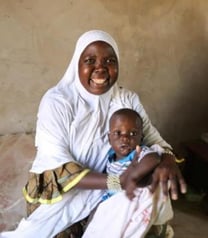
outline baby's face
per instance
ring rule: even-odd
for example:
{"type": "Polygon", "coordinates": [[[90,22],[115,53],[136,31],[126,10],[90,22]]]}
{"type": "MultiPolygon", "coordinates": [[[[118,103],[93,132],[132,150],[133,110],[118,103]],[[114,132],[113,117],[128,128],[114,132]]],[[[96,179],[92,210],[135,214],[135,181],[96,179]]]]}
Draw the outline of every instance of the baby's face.
{"type": "Polygon", "coordinates": [[[140,145],[141,140],[142,136],[142,130],[140,121],[135,117],[129,117],[126,115],[118,115],[120,116],[116,116],[111,120],[109,136],[109,141],[117,156],[117,160],[127,155],[136,148],[137,145],[140,145]]]}

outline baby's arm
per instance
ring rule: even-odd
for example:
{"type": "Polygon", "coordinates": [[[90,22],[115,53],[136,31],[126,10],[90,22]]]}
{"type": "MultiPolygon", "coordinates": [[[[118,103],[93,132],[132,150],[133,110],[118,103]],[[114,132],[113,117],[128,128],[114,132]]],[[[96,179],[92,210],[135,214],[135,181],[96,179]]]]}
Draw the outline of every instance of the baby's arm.
{"type": "Polygon", "coordinates": [[[157,150],[143,146],[142,147],[138,146],[136,148],[136,152],[133,159],[131,163],[128,167],[123,173],[120,177],[121,184],[123,189],[127,190],[126,191],[127,196],[131,199],[134,197],[134,190],[138,187],[144,187],[151,184],[152,176],[152,174],[155,169],[160,163],[160,154],[157,150]]]}
{"type": "MultiPolygon", "coordinates": [[[[139,187],[143,187],[148,185],[151,183],[152,177],[152,173],[159,163],[160,163],[161,159],[161,154],[163,153],[164,149],[160,146],[155,144],[150,147],[145,146],[141,146],[139,149],[139,157],[137,157],[138,164],[137,165],[137,173],[140,175],[138,179],[138,185],[139,187]]],[[[134,161],[135,165],[137,164],[134,161]]],[[[137,146],[137,150],[138,152],[138,148],[137,146]]]]}

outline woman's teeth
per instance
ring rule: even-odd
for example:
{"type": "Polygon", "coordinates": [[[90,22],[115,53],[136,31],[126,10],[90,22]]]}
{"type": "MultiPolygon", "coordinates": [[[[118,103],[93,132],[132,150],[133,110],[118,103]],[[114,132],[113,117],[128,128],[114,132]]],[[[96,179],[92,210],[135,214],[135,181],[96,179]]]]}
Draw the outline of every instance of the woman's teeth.
{"type": "Polygon", "coordinates": [[[96,84],[100,85],[105,83],[106,79],[92,79],[92,81],[96,84]]]}

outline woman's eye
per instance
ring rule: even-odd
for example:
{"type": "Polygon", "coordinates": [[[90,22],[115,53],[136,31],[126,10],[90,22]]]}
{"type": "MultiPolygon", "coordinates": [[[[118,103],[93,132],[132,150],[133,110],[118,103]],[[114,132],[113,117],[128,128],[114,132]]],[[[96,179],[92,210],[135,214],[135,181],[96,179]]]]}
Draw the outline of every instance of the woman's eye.
{"type": "Polygon", "coordinates": [[[95,60],[91,58],[88,58],[84,60],[84,63],[89,65],[94,63],[95,61],[95,60]]]}
{"type": "Polygon", "coordinates": [[[106,60],[106,63],[109,64],[116,64],[117,62],[116,58],[110,58],[106,60]]]}

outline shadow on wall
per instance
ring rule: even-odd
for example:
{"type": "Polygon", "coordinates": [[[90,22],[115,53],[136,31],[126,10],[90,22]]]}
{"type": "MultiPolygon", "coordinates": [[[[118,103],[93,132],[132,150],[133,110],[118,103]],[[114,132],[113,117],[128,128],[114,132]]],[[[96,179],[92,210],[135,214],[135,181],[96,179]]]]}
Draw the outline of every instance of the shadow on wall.
{"type": "Polygon", "coordinates": [[[187,23],[181,22],[181,27],[183,27],[184,36],[180,38],[184,40],[184,50],[178,60],[177,67],[179,82],[175,84],[177,88],[172,91],[178,92],[171,96],[174,103],[172,103],[173,107],[172,107],[168,116],[170,120],[166,120],[165,123],[164,128],[170,128],[169,134],[165,135],[165,138],[170,138],[170,143],[177,148],[180,142],[192,139],[198,139],[203,132],[208,132],[208,49],[206,29],[206,21],[202,14],[200,14],[193,9],[182,18],[187,23]],[[172,125],[168,122],[173,122],[172,125]],[[192,36],[190,38],[190,31],[192,36]]]}

